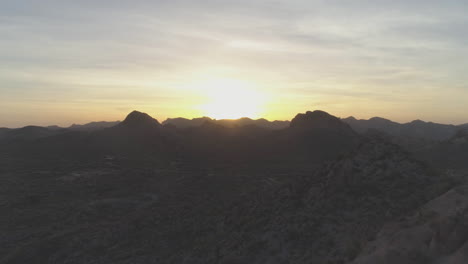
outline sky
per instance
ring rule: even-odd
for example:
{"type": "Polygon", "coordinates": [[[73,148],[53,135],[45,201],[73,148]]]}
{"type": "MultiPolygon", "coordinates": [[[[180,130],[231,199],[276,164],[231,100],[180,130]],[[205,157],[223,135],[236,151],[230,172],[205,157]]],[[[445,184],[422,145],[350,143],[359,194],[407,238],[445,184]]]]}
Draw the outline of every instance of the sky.
{"type": "Polygon", "coordinates": [[[443,123],[468,124],[468,0],[387,0],[281,0],[275,1],[253,0],[219,1],[145,0],[26,0],[18,1],[0,0],[0,127],[19,127],[27,125],[67,125],[102,120],[122,120],[132,109],[146,112],[161,121],[169,117],[187,117],[210,116],[215,118],[262,117],[272,120],[288,120],[303,111],[320,109],[340,117],[354,116],[361,119],[379,116],[402,122],[418,119],[443,123]]]}

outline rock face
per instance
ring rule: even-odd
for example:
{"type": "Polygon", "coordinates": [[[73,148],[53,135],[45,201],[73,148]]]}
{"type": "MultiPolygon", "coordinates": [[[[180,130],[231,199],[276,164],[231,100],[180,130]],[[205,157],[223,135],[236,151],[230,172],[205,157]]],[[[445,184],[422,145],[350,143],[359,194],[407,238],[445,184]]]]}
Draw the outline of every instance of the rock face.
{"type": "Polygon", "coordinates": [[[399,222],[387,225],[378,235],[376,240],[368,245],[360,256],[352,263],[355,264],[371,264],[375,263],[388,264],[398,263],[425,264],[467,264],[468,255],[468,186],[462,186],[451,190],[439,197],[431,201],[419,209],[416,214],[399,222]]]}
{"type": "MultiPolygon", "coordinates": [[[[398,146],[380,139],[369,139],[349,154],[326,166],[313,177],[305,179],[301,182],[301,186],[309,186],[304,197],[304,202],[309,209],[307,214],[319,216],[323,220],[315,220],[311,217],[308,221],[318,223],[316,232],[323,235],[317,236],[314,244],[309,244],[309,248],[317,252],[328,252],[324,255],[317,253],[311,263],[344,263],[353,259],[361,250],[362,246],[372,239],[384,224],[391,219],[407,214],[433,197],[449,188],[442,180],[432,173],[421,163],[413,159],[398,146]],[[333,245],[329,251],[325,250],[319,246],[327,244],[333,245]]],[[[304,263],[299,260],[293,263],[304,263]]],[[[311,231],[303,230],[304,234],[311,231]]]]}

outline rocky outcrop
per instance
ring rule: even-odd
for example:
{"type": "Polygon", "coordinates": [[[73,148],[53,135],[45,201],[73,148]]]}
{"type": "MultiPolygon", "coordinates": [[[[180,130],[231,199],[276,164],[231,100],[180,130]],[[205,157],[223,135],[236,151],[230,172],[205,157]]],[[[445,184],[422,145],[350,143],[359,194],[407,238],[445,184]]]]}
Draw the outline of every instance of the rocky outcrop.
{"type": "Polygon", "coordinates": [[[464,185],[453,189],[426,204],[410,217],[388,225],[380,231],[375,241],[369,243],[353,264],[371,264],[375,263],[388,264],[398,263],[425,264],[467,264],[468,254],[468,186],[464,185]]]}
{"type": "Polygon", "coordinates": [[[133,129],[150,128],[160,128],[161,126],[159,122],[155,119],[148,115],[148,114],[136,111],[133,111],[126,117],[124,121],[119,124],[118,127],[123,127],[133,129]]]}

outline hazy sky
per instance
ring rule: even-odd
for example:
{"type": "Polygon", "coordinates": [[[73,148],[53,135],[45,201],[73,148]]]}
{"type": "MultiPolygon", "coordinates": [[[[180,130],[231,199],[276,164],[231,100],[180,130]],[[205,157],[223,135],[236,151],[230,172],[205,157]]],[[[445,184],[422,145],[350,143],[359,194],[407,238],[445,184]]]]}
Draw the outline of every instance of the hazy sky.
{"type": "Polygon", "coordinates": [[[380,116],[403,122],[418,119],[449,123],[468,123],[468,1],[434,0],[380,0],[266,1],[261,0],[207,1],[68,0],[0,0],[0,126],[15,127],[31,124],[42,125],[53,124],[66,125],[97,120],[121,120],[133,109],[147,112],[161,121],[168,117],[213,115],[230,112],[238,105],[240,113],[274,119],[290,119],[298,112],[320,109],[341,117],[352,115],[361,118],[380,116]]]}

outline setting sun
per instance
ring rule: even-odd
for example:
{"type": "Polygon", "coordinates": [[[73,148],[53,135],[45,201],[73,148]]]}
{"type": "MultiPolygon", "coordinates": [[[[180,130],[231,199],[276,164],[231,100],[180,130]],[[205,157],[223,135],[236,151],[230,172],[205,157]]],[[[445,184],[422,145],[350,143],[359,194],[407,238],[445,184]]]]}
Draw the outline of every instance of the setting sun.
{"type": "Polygon", "coordinates": [[[235,119],[243,117],[257,118],[262,114],[266,96],[255,89],[254,85],[243,81],[227,79],[219,79],[210,81],[200,84],[201,87],[206,93],[207,102],[200,107],[204,115],[217,119],[235,119]]]}

